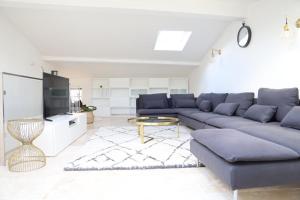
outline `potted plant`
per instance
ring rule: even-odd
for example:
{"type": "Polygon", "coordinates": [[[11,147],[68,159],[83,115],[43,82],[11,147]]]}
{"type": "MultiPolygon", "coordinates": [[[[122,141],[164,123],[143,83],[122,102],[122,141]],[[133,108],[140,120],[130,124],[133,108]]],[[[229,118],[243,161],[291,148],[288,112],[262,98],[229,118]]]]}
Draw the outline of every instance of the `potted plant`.
{"type": "Polygon", "coordinates": [[[81,112],[86,112],[87,114],[87,122],[88,124],[92,124],[94,121],[94,117],[93,110],[94,112],[97,108],[94,106],[89,106],[83,105],[80,101],[81,105],[81,112]]]}

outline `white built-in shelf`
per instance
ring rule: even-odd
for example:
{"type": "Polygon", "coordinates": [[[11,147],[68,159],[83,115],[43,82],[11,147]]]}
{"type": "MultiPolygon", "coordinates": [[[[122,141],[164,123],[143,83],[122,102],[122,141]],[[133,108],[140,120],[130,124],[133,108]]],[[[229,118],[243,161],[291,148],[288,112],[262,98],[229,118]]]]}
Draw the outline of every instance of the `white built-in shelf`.
{"type": "Polygon", "coordinates": [[[170,78],[169,82],[170,88],[171,89],[188,89],[188,80],[185,78],[170,78]]]}
{"type": "Polygon", "coordinates": [[[109,79],[105,78],[95,78],[97,79],[93,79],[92,89],[93,88],[102,88],[100,87],[105,88],[109,88],[109,79]]]}
{"type": "Polygon", "coordinates": [[[168,94],[169,93],[169,89],[167,88],[150,88],[149,90],[149,94],[162,93],[167,93],[168,94]]]}
{"type": "Polygon", "coordinates": [[[179,77],[180,78],[97,78],[93,79],[92,90],[92,104],[97,107],[95,114],[97,116],[124,115],[135,115],[136,109],[136,99],[142,94],[167,93],[168,95],[173,94],[177,94],[188,93],[188,79],[179,77]]]}
{"type": "Polygon", "coordinates": [[[169,78],[150,78],[149,81],[149,88],[169,88],[169,78]]]}
{"type": "Polygon", "coordinates": [[[147,78],[131,78],[130,83],[130,88],[141,89],[147,89],[149,86],[149,79],[147,78]]]}
{"type": "Polygon", "coordinates": [[[122,109],[131,108],[131,106],[111,106],[111,108],[118,108],[122,109]]]}
{"type": "Polygon", "coordinates": [[[170,94],[187,94],[188,93],[187,89],[170,89],[170,94]]]}
{"type": "Polygon", "coordinates": [[[131,87],[131,90],[137,89],[138,90],[144,89],[147,90],[150,88],[148,87],[142,87],[134,86],[136,87],[131,87]]]}
{"type": "Polygon", "coordinates": [[[98,87],[100,88],[92,88],[92,90],[96,90],[97,92],[97,90],[108,91],[111,89],[107,88],[102,88],[98,87]]]}
{"type": "Polygon", "coordinates": [[[130,115],[130,108],[111,108],[111,114],[114,115],[130,115]]]}
{"type": "Polygon", "coordinates": [[[148,94],[148,89],[131,89],[130,92],[130,96],[135,97],[137,97],[141,94],[148,94]]]}
{"type": "Polygon", "coordinates": [[[116,88],[112,89],[111,88],[110,94],[111,96],[109,97],[129,97],[129,89],[127,88],[120,89],[122,88],[114,89],[116,88]]]}
{"type": "Polygon", "coordinates": [[[92,99],[110,99],[110,97],[92,97],[92,99]]]}
{"type": "Polygon", "coordinates": [[[108,88],[99,88],[101,87],[97,88],[99,89],[93,88],[92,93],[92,97],[95,98],[109,98],[110,96],[110,89],[108,88]]]}
{"type": "Polygon", "coordinates": [[[129,107],[129,103],[130,105],[129,101],[130,101],[128,97],[116,97],[115,99],[113,96],[110,100],[110,106],[113,107],[129,107]]]}
{"type": "Polygon", "coordinates": [[[110,84],[110,88],[129,88],[130,86],[130,79],[128,78],[110,78],[109,81],[110,84]]]}

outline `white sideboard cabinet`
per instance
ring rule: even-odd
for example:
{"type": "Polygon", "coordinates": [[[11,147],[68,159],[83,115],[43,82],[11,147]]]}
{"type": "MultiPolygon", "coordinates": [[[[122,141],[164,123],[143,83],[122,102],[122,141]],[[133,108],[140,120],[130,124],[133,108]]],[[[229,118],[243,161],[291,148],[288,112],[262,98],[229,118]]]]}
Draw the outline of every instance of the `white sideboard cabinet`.
{"type": "Polygon", "coordinates": [[[59,115],[47,118],[53,121],[45,121],[45,127],[43,132],[34,142],[35,145],[41,149],[42,149],[46,156],[55,156],[63,150],[81,136],[87,131],[87,117],[86,113],[77,113],[70,115],[59,115]]]}

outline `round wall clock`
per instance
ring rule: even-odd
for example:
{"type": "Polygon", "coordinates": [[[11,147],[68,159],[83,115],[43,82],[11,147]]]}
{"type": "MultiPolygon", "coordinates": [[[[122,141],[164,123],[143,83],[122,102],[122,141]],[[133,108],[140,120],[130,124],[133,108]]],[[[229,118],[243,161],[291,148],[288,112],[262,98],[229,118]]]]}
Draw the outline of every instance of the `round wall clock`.
{"type": "Polygon", "coordinates": [[[251,28],[243,23],[241,28],[239,30],[237,38],[238,45],[242,48],[245,48],[250,44],[252,35],[251,28]]]}

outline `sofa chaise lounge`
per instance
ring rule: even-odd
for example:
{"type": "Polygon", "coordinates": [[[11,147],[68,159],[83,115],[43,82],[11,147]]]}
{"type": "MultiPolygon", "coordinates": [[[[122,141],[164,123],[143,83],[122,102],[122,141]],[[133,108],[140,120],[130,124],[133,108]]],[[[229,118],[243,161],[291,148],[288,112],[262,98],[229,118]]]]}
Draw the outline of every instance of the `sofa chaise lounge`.
{"type": "Polygon", "coordinates": [[[137,115],[142,116],[155,116],[160,115],[177,116],[181,121],[181,123],[195,130],[191,133],[192,137],[190,144],[190,150],[199,160],[199,162],[207,167],[234,191],[234,197],[237,198],[237,190],[242,189],[270,186],[275,186],[300,183],[300,117],[299,96],[297,88],[283,89],[271,89],[261,88],[258,92],[258,97],[254,100],[254,93],[231,93],[227,94],[223,93],[204,93],[195,98],[193,94],[181,95],[171,95],[171,98],[167,98],[165,94],[141,95],[137,100],[137,115]]]}

